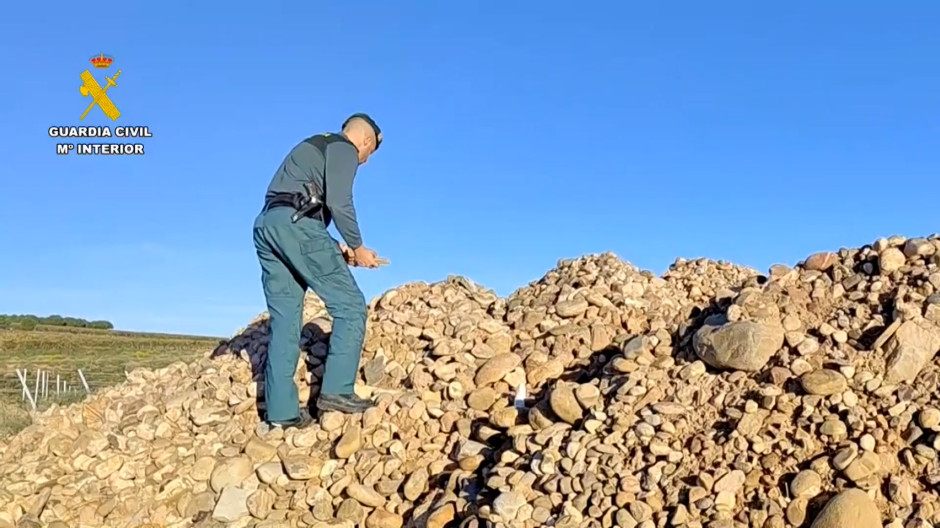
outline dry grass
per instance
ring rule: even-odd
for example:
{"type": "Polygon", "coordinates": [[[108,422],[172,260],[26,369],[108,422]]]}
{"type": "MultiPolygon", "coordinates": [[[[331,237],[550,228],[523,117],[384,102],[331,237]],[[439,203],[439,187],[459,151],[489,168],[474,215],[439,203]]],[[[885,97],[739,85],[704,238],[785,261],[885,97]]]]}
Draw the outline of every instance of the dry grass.
{"type": "Polygon", "coordinates": [[[30,425],[31,421],[29,414],[23,406],[11,403],[0,401],[0,438],[13,434],[21,430],[30,425]]]}
{"type": "Polygon", "coordinates": [[[22,401],[22,389],[15,370],[27,369],[30,391],[34,389],[37,369],[49,372],[48,398],[36,401],[41,410],[52,403],[67,404],[84,398],[83,391],[55,396],[56,374],[72,388],[82,389],[77,370],[81,368],[92,390],[124,381],[126,372],[140,367],[158,368],[180,360],[185,361],[196,360],[219,343],[219,338],[82,329],[68,329],[61,327],[40,327],[32,331],[14,330],[0,330],[0,436],[20,430],[29,424],[26,402],[22,401]]]}

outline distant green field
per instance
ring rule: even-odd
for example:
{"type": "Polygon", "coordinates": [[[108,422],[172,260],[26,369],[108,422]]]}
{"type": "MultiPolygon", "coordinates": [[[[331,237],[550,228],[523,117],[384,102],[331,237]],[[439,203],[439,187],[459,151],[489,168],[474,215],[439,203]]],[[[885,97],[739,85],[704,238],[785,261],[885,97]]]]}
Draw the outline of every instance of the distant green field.
{"type": "Polygon", "coordinates": [[[199,341],[213,340],[217,341],[223,337],[202,336],[179,334],[174,334],[151,332],[138,332],[119,330],[98,329],[92,328],[43,325],[38,325],[32,332],[88,334],[122,336],[136,337],[150,339],[187,339],[199,341]]]}
{"type": "Polygon", "coordinates": [[[47,395],[52,396],[56,390],[56,376],[77,390],[82,387],[77,371],[81,369],[92,391],[125,380],[125,372],[139,367],[158,368],[179,360],[190,361],[200,357],[219,343],[220,338],[49,326],[39,326],[33,330],[0,330],[0,402],[22,404],[22,388],[16,373],[17,369],[27,371],[30,390],[34,390],[37,370],[49,371],[47,395]]]}

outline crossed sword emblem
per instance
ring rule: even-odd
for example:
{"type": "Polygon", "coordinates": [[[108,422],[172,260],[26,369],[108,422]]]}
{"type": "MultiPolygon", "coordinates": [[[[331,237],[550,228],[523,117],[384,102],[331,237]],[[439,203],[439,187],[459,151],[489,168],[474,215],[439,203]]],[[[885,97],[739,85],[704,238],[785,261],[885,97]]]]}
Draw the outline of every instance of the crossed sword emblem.
{"type": "Polygon", "coordinates": [[[119,111],[105,93],[111,86],[117,86],[115,81],[121,73],[119,69],[114,76],[107,79],[107,85],[102,88],[87,69],[81,75],[84,84],[79,88],[82,96],[92,96],[92,102],[85,111],[80,118],[81,121],[93,107],[97,104],[105,114],[108,117],[113,121],[121,115],[119,111]]]}

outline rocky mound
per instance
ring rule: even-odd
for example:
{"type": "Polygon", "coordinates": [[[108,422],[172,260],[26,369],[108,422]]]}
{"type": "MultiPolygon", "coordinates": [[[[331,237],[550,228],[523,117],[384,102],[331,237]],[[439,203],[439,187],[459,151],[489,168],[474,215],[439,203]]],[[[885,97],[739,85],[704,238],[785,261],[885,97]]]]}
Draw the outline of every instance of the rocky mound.
{"type": "MultiPolygon", "coordinates": [[[[414,283],[389,291],[371,302],[358,391],[377,397],[378,407],[355,417],[326,412],[312,429],[299,432],[268,431],[258,423],[264,395],[259,387],[268,338],[265,314],[201,362],[131,373],[127,382],[67,408],[54,408],[36,417],[36,424],[0,445],[0,526],[258,526],[474,527],[769,528],[925,528],[940,522],[938,450],[940,446],[940,363],[933,357],[940,348],[940,237],[881,239],[866,247],[814,254],[794,267],[775,266],[765,274],[723,262],[680,259],[660,278],[606,253],[562,261],[545,276],[504,298],[459,276],[432,284],[414,283]]],[[[318,299],[309,295],[305,308],[304,357],[297,374],[304,399],[315,398],[330,331],[329,318],[318,299]]]]}

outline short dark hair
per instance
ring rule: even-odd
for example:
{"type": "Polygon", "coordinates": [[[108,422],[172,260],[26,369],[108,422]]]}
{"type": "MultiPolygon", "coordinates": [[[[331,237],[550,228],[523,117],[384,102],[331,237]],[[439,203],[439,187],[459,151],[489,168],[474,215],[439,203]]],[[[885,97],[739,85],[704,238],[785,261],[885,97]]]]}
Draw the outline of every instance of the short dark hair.
{"type": "Polygon", "coordinates": [[[382,141],[382,134],[381,130],[374,120],[367,114],[363,113],[355,113],[346,119],[341,127],[345,129],[351,120],[359,118],[365,121],[374,131],[376,140],[375,150],[377,151],[382,141]]]}

